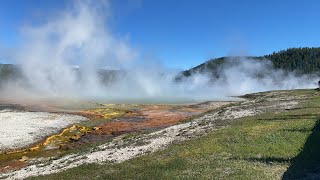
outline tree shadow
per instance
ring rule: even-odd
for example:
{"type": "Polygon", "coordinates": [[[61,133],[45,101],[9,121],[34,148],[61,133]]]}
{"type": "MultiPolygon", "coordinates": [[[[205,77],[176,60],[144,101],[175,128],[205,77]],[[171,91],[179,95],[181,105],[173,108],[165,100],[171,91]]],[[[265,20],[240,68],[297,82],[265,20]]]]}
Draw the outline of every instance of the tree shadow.
{"type": "Polygon", "coordinates": [[[282,179],[286,180],[290,179],[320,179],[320,120],[319,118],[314,127],[311,134],[307,139],[301,152],[294,158],[290,161],[290,165],[286,172],[283,174],[282,179]]]}
{"type": "Polygon", "coordinates": [[[287,163],[291,161],[287,158],[271,157],[264,157],[258,158],[254,157],[250,157],[248,158],[230,158],[234,160],[240,160],[238,159],[254,162],[258,162],[266,164],[271,165],[274,163],[287,163]]]}

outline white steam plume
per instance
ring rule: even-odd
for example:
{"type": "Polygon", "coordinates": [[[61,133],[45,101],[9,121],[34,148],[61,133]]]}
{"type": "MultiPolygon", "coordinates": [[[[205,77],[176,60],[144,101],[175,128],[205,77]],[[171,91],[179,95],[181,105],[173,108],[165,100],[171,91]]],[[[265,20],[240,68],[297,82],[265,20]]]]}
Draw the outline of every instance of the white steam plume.
{"type": "Polygon", "coordinates": [[[293,72],[288,74],[280,70],[273,70],[269,60],[252,60],[248,59],[230,60],[220,68],[219,73],[223,76],[210,83],[210,73],[196,73],[188,78],[182,78],[180,82],[173,81],[178,73],[154,66],[144,66],[125,71],[120,71],[121,75],[107,86],[102,83],[96,72],[99,67],[103,66],[114,67],[121,67],[132,62],[138,57],[138,53],[128,45],[126,39],[115,37],[108,26],[105,12],[110,12],[108,2],[94,4],[86,1],[75,1],[72,7],[58,14],[46,22],[39,25],[28,26],[23,28],[23,43],[21,47],[16,53],[16,60],[22,67],[26,83],[17,82],[8,84],[6,90],[2,91],[2,96],[37,97],[66,97],[90,99],[98,99],[102,101],[119,101],[128,102],[132,100],[138,100],[154,102],[169,102],[199,100],[226,100],[228,96],[239,95],[246,93],[278,89],[308,88],[315,87],[315,79],[304,76],[296,77],[293,72]],[[71,65],[77,65],[81,70],[81,75],[74,69],[71,65]],[[263,73],[263,76],[256,76],[263,73]]]}
{"type": "Polygon", "coordinates": [[[212,84],[216,87],[222,87],[224,95],[239,95],[247,93],[274,90],[296,89],[301,88],[312,88],[316,87],[317,79],[313,76],[302,75],[298,75],[294,72],[286,72],[282,70],[278,69],[274,69],[270,60],[264,59],[259,60],[242,57],[242,58],[237,57],[233,58],[231,57],[226,60],[226,63],[221,66],[219,73],[223,77],[221,77],[212,84]]]}
{"type": "Polygon", "coordinates": [[[96,4],[87,2],[75,1],[72,7],[58,14],[57,16],[38,26],[29,26],[23,28],[23,36],[25,42],[18,53],[18,61],[23,67],[24,73],[31,84],[33,89],[41,93],[57,95],[85,95],[93,95],[100,92],[101,88],[95,73],[97,67],[102,64],[120,63],[124,63],[131,60],[135,56],[135,52],[126,44],[125,40],[115,38],[108,28],[103,12],[108,11],[108,4],[96,4]],[[70,67],[74,64],[80,65],[83,73],[80,82],[75,71],[70,67]]]}

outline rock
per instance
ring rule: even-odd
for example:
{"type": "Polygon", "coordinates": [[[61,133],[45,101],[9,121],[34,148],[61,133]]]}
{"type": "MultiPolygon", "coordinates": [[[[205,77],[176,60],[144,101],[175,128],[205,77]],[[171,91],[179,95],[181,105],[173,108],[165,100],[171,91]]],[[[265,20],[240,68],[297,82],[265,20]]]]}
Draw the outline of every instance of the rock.
{"type": "Polygon", "coordinates": [[[21,159],[18,160],[21,162],[25,162],[30,159],[26,156],[22,156],[21,159]]]}
{"type": "Polygon", "coordinates": [[[95,130],[99,130],[103,128],[99,127],[94,127],[91,129],[95,130]]]}

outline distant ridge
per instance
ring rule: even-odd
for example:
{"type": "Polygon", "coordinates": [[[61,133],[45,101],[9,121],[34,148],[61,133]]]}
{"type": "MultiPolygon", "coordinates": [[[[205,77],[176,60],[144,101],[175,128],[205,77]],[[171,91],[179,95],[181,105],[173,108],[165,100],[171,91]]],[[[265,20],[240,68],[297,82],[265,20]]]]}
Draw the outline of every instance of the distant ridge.
{"type": "MultiPolygon", "coordinates": [[[[0,88],[5,82],[20,81],[27,82],[27,79],[25,79],[21,66],[12,64],[0,64],[0,88]]],[[[106,85],[115,81],[121,76],[123,76],[126,72],[120,70],[102,69],[97,69],[96,74],[97,72],[97,76],[102,83],[106,85]]],[[[70,66],[70,67],[76,75],[80,82],[81,78],[85,78],[85,74],[81,68],[79,67],[74,66],[70,66]]]]}
{"type": "Polygon", "coordinates": [[[281,69],[287,71],[294,71],[300,74],[319,74],[320,70],[320,47],[304,47],[302,48],[290,48],[273,53],[268,55],[260,56],[228,57],[223,57],[211,59],[195,67],[188,70],[182,72],[178,78],[186,77],[190,76],[195,73],[202,73],[206,72],[211,74],[216,77],[219,77],[218,69],[221,65],[225,64],[227,59],[231,58],[235,59],[246,58],[255,60],[259,60],[263,61],[268,59],[272,62],[272,66],[276,69],[281,69]]]}
{"type": "MultiPolygon", "coordinates": [[[[320,47],[304,47],[302,48],[291,48],[270,54],[262,56],[245,56],[223,57],[211,59],[195,67],[185,71],[183,71],[175,78],[178,80],[184,77],[188,77],[196,73],[207,73],[211,74],[215,78],[220,78],[219,69],[227,63],[227,59],[237,59],[246,58],[255,60],[260,61],[266,61],[267,59],[271,61],[273,68],[282,70],[290,72],[294,71],[298,74],[320,74],[320,47]]],[[[10,80],[14,80],[23,78],[21,69],[18,65],[6,64],[0,64],[0,84],[5,81],[10,80]]],[[[112,82],[117,80],[118,77],[123,75],[127,72],[120,70],[101,69],[97,70],[98,76],[104,84],[108,84],[112,82]]],[[[73,68],[78,74],[81,79],[81,68],[73,68]]]]}

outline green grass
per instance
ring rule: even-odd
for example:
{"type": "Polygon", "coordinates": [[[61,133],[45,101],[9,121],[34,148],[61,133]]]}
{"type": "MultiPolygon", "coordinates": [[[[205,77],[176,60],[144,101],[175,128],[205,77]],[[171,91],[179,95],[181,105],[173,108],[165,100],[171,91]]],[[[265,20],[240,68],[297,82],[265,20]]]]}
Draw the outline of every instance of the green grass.
{"type": "MultiPolygon", "coordinates": [[[[320,128],[315,128],[319,125],[318,117],[320,117],[320,97],[313,97],[312,99],[300,105],[300,108],[289,110],[279,113],[274,113],[270,112],[249,118],[243,118],[234,122],[227,128],[217,130],[212,132],[206,136],[172,145],[161,151],[143,156],[118,164],[108,164],[104,165],[92,164],[84,165],[55,174],[43,177],[37,177],[33,179],[205,179],[209,178],[220,179],[271,179],[280,178],[284,172],[289,175],[293,173],[295,178],[300,176],[296,171],[303,169],[299,164],[303,163],[308,164],[308,160],[312,159],[319,160],[320,154],[320,143],[317,142],[319,136],[320,128]]],[[[306,94],[311,96],[312,91],[293,91],[292,94],[297,95],[302,95],[306,94]]],[[[307,167],[306,171],[310,168],[319,167],[319,161],[313,161],[313,167],[307,167]]]]}

